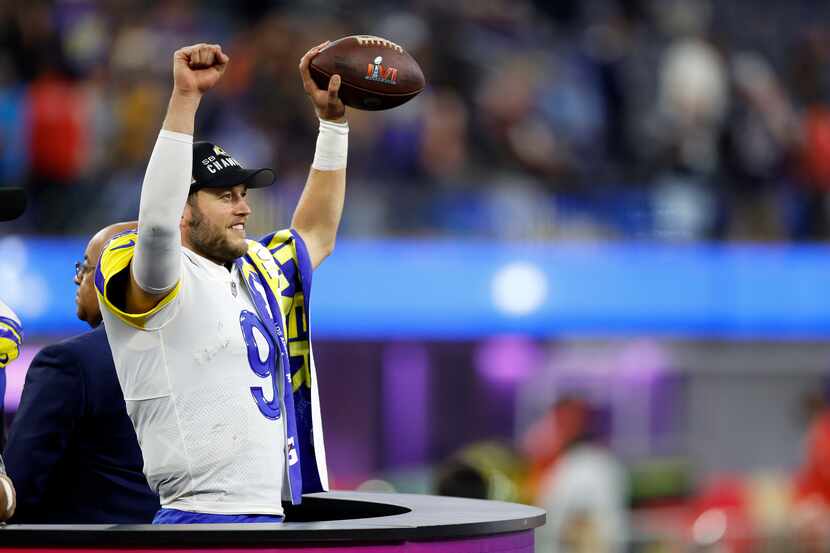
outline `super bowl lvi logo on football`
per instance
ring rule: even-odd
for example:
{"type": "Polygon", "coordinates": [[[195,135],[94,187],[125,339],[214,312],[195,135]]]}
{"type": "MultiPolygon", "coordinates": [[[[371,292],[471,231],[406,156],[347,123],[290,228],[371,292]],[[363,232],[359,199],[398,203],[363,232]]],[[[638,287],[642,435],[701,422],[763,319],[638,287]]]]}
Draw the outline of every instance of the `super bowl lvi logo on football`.
{"type": "Polygon", "coordinates": [[[340,75],[341,83],[337,93],[340,100],[347,106],[362,110],[376,111],[394,108],[410,100],[425,89],[425,77],[416,60],[400,46],[384,38],[366,35],[350,35],[326,44],[309,62],[309,76],[322,91],[328,89],[330,79],[335,75],[340,75]]]}
{"type": "Polygon", "coordinates": [[[374,58],[373,63],[368,64],[367,74],[363,79],[394,85],[397,83],[397,69],[392,67],[384,67],[382,64],[383,59],[381,55],[374,58]]]}

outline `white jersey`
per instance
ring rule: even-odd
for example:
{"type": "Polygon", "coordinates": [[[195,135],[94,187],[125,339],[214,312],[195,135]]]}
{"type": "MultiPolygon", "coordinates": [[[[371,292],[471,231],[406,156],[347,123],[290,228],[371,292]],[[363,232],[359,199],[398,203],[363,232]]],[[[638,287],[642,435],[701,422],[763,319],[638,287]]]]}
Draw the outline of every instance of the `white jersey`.
{"type": "Polygon", "coordinates": [[[264,373],[279,350],[251,321],[258,316],[249,293],[235,265],[231,271],[183,248],[180,283],[151,312],[139,315],[124,314],[110,302],[108,285],[119,273],[124,278],[135,241],[134,232],[116,237],[107,247],[95,276],[106,330],[129,415],[135,427],[143,455],[145,473],[150,484],[159,493],[162,507],[205,513],[226,514],[282,514],[281,497],[284,493],[285,455],[284,417],[279,412],[276,375],[264,373]]]}

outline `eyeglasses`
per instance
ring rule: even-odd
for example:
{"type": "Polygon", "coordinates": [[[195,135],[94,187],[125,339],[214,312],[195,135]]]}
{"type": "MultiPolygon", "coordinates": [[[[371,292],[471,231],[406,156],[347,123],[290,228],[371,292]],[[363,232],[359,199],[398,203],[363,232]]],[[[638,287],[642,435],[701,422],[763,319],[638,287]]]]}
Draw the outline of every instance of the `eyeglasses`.
{"type": "Polygon", "coordinates": [[[86,263],[86,261],[75,261],[75,279],[78,281],[82,280],[83,275],[88,272],[92,271],[95,267],[86,263]]]}

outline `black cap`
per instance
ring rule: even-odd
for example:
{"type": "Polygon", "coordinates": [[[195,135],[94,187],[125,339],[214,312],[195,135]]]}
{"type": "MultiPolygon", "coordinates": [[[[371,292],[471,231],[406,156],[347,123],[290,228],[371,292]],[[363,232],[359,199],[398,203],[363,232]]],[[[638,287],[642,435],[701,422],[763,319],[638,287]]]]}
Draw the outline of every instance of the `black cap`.
{"type": "Polygon", "coordinates": [[[260,188],[272,185],[276,178],[273,170],[269,168],[255,169],[246,169],[235,159],[220,147],[208,142],[201,141],[193,143],[193,156],[192,181],[189,192],[194,192],[202,188],[211,187],[232,187],[242,183],[247,184],[248,188],[260,188]]]}
{"type": "Polygon", "coordinates": [[[10,187],[6,188],[0,188],[0,221],[9,221],[17,218],[25,211],[26,205],[26,194],[22,188],[15,188],[10,187]]]}

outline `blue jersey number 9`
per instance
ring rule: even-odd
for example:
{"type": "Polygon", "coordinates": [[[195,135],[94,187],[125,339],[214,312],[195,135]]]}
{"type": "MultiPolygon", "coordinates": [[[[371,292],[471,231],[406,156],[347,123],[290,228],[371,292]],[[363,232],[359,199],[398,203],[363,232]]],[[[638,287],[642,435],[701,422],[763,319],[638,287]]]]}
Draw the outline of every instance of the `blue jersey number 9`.
{"type": "Polygon", "coordinates": [[[279,402],[278,375],[275,360],[275,348],[262,322],[257,315],[244,309],[240,314],[240,325],[247,348],[247,357],[251,369],[258,377],[271,379],[272,397],[270,401],[266,399],[262,387],[251,387],[250,390],[261,413],[269,419],[278,419],[280,415],[279,402]],[[254,332],[255,327],[269,347],[264,360],[263,360],[254,332]]]}

